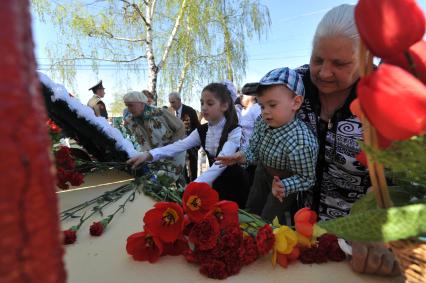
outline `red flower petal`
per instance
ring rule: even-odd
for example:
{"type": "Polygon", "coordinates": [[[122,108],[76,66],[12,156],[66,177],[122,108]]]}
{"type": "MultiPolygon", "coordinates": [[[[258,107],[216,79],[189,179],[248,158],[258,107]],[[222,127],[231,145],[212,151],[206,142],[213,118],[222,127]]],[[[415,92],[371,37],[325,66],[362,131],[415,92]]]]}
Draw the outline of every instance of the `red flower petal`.
{"type": "Polygon", "coordinates": [[[189,234],[189,238],[190,242],[194,243],[197,248],[201,251],[207,250],[211,249],[215,247],[217,242],[217,239],[220,233],[220,228],[218,223],[215,217],[210,216],[195,224],[189,234]]]}
{"type": "Polygon", "coordinates": [[[354,115],[360,118],[362,117],[362,111],[358,98],[354,99],[350,105],[350,109],[353,115],[354,115]]]}
{"type": "Polygon", "coordinates": [[[288,261],[287,255],[283,254],[277,253],[277,262],[281,267],[286,268],[287,268],[289,260],[288,261]]]}
{"type": "Polygon", "coordinates": [[[94,236],[98,236],[102,235],[104,228],[103,224],[100,222],[93,222],[93,223],[90,227],[90,235],[94,236]]]}
{"type": "Polygon", "coordinates": [[[127,253],[131,255],[135,260],[142,261],[148,261],[152,263],[156,262],[159,258],[163,250],[163,247],[160,240],[155,237],[153,237],[144,231],[145,232],[140,232],[130,235],[127,239],[126,249],[127,253]]]}
{"type": "Polygon", "coordinates": [[[368,164],[367,157],[364,151],[360,151],[360,153],[356,155],[356,159],[359,163],[365,167],[368,167],[368,164]]]}
{"type": "Polygon", "coordinates": [[[163,241],[169,243],[175,241],[182,232],[184,226],[183,211],[181,207],[177,204],[172,202],[160,202],[155,205],[153,209],[149,210],[145,215],[143,220],[145,224],[144,229],[150,234],[159,238],[163,241]]]}
{"type": "Polygon", "coordinates": [[[424,134],[426,127],[426,86],[406,71],[398,67],[386,64],[382,64],[376,71],[369,75],[362,78],[357,87],[358,97],[365,115],[379,133],[389,140],[404,140],[416,135],[424,134]]]}
{"type": "Polygon", "coordinates": [[[77,239],[76,230],[70,229],[63,231],[63,243],[64,245],[73,244],[76,240],[77,239]]]}
{"type": "Polygon", "coordinates": [[[305,207],[300,209],[295,213],[294,217],[294,221],[297,222],[308,222],[313,224],[316,223],[317,219],[317,215],[316,212],[307,207],[305,207]]]}
{"type": "Polygon", "coordinates": [[[209,212],[213,205],[217,203],[219,199],[218,194],[215,190],[210,187],[207,183],[201,183],[191,182],[186,188],[182,198],[182,205],[185,211],[190,219],[195,222],[200,222],[208,212],[209,212]]]}
{"type": "Polygon", "coordinates": [[[224,228],[228,226],[237,225],[239,220],[238,215],[238,204],[232,201],[223,200],[215,204],[211,210],[209,211],[207,215],[211,215],[215,217],[220,225],[220,228],[224,228]]]}
{"type": "Polygon", "coordinates": [[[422,9],[417,5],[415,0],[382,0],[378,1],[370,0],[360,0],[355,9],[355,17],[358,30],[362,39],[368,48],[375,55],[382,58],[386,58],[399,53],[407,49],[412,45],[422,39],[425,32],[425,18],[422,9]]]}
{"type": "Polygon", "coordinates": [[[183,252],[189,249],[189,246],[187,241],[184,237],[180,237],[182,238],[179,238],[172,243],[164,243],[164,249],[163,253],[164,255],[168,255],[175,256],[183,254],[183,252]]]}
{"type": "MultiPolygon", "coordinates": [[[[411,46],[408,50],[410,56],[413,61],[414,68],[418,79],[426,85],[426,41],[422,40],[411,46]]],[[[395,55],[385,59],[384,62],[389,64],[396,65],[404,69],[413,74],[412,70],[406,57],[404,53],[400,52],[401,53],[395,54],[395,55]]]]}
{"type": "Polygon", "coordinates": [[[298,233],[308,238],[310,238],[312,237],[313,229],[313,224],[306,222],[296,222],[295,224],[295,228],[298,233]]]}
{"type": "Polygon", "coordinates": [[[291,252],[291,253],[287,255],[289,261],[294,261],[298,259],[300,255],[300,248],[299,250],[298,246],[295,246],[291,252]]]}

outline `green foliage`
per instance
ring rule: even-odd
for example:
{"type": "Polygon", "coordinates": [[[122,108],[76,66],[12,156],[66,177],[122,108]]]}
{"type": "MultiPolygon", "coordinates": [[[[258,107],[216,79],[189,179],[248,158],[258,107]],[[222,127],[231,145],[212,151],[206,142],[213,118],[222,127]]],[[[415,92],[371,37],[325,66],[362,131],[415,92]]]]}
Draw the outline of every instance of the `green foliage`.
{"type": "Polygon", "coordinates": [[[405,185],[414,182],[426,186],[426,168],[425,164],[426,160],[426,139],[424,135],[422,136],[415,136],[406,141],[400,141],[394,142],[387,150],[375,150],[362,143],[362,148],[375,159],[382,164],[393,173],[390,176],[394,182],[401,183],[405,185]]]}
{"type": "Polygon", "coordinates": [[[50,72],[72,86],[80,64],[92,64],[91,68],[97,73],[100,66],[98,62],[106,62],[119,72],[129,72],[144,76],[149,75],[147,88],[156,93],[157,75],[159,88],[164,94],[174,90],[182,91],[183,96],[191,97],[194,92],[199,93],[199,87],[213,81],[233,78],[237,85],[245,72],[247,59],[245,47],[246,39],[256,36],[260,39],[267,31],[270,25],[269,10],[256,0],[157,0],[153,6],[153,1],[130,1],[136,5],[128,5],[126,1],[90,1],[86,0],[53,2],[44,0],[31,0],[33,9],[41,20],[49,20],[55,25],[58,38],[54,44],[49,45],[47,53],[51,63],[50,72]],[[176,23],[180,26],[171,41],[171,33],[176,23]],[[181,21],[175,21],[181,15],[181,21]],[[171,42],[170,49],[167,43],[171,42]]]}
{"type": "MultiPolygon", "coordinates": [[[[425,203],[426,201],[426,188],[424,187],[411,185],[411,186],[400,187],[398,186],[393,186],[389,187],[389,192],[392,202],[395,207],[400,207],[408,204],[425,203]]],[[[351,209],[351,214],[355,214],[362,213],[368,210],[372,210],[377,208],[377,204],[374,192],[369,192],[355,203],[354,204],[351,209]]]]}
{"type": "Polygon", "coordinates": [[[115,93],[111,95],[113,96],[113,101],[110,105],[110,113],[115,117],[122,116],[123,114],[123,112],[126,107],[123,101],[123,98],[124,94],[122,93],[115,93]]]}
{"type": "Polygon", "coordinates": [[[348,216],[326,221],[321,221],[317,223],[318,226],[339,237],[349,240],[365,242],[386,242],[413,237],[423,236],[426,235],[426,203],[408,205],[401,207],[394,207],[386,209],[372,209],[362,212],[354,213],[348,216]]]}

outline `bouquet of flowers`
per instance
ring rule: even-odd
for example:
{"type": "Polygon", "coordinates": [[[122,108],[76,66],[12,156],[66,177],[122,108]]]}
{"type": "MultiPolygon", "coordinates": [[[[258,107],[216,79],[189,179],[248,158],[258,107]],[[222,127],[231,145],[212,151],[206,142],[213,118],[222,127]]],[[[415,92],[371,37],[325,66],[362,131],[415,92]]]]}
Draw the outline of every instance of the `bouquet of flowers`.
{"type": "Polygon", "coordinates": [[[225,200],[219,201],[217,192],[205,183],[190,183],[184,191],[181,200],[179,195],[171,193],[168,198],[174,202],[159,202],[150,210],[146,213],[143,219],[143,231],[130,235],[127,240],[126,250],[135,260],[142,261],[157,262],[161,256],[170,255],[183,255],[188,262],[200,265],[199,272],[210,278],[223,279],[238,273],[244,265],[248,265],[272,251],[272,263],[287,267],[289,263],[300,259],[302,263],[322,263],[328,260],[339,261],[346,259],[345,255],[338,245],[336,237],[328,234],[321,237],[317,241],[313,241],[313,228],[317,218],[316,213],[306,208],[301,210],[295,215],[296,231],[289,227],[280,225],[276,218],[271,225],[266,223],[259,217],[238,209],[238,205],[234,202],[225,200]]]}

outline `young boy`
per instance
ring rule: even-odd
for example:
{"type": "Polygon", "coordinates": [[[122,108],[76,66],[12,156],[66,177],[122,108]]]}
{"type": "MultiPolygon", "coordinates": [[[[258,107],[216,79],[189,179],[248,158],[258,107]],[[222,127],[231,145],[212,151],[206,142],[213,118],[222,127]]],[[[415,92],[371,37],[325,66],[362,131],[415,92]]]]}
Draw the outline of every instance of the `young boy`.
{"type": "Polygon", "coordinates": [[[296,113],[303,102],[304,90],[302,79],[295,71],[288,68],[279,68],[268,72],[258,83],[247,84],[243,89],[244,94],[256,95],[262,112],[262,119],[256,122],[253,135],[250,140],[247,148],[232,155],[217,157],[217,163],[224,165],[230,165],[236,163],[257,164],[254,180],[248,198],[246,206],[248,211],[259,215],[267,221],[271,221],[277,216],[281,223],[285,223],[285,213],[290,211],[296,204],[298,192],[306,191],[314,185],[315,179],[315,169],[318,151],[318,144],[315,136],[302,121],[296,118],[296,113]]]}

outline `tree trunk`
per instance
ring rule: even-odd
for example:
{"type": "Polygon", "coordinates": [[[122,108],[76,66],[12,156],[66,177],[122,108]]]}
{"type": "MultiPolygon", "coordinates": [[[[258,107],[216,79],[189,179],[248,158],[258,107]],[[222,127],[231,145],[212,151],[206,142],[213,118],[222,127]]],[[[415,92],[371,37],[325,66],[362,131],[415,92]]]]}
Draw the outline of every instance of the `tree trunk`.
{"type": "Polygon", "coordinates": [[[146,7],[146,17],[145,15],[146,21],[146,55],[149,69],[148,86],[148,90],[152,93],[154,97],[154,102],[156,106],[157,103],[157,94],[156,90],[157,84],[157,78],[159,70],[155,62],[155,58],[153,50],[153,37],[152,20],[153,10],[155,7],[155,1],[151,1],[146,7]]]}
{"type": "Polygon", "coordinates": [[[37,77],[32,38],[30,9],[28,0],[7,0],[2,2],[0,12],[0,27],[1,53],[8,56],[0,56],[0,95],[3,99],[0,107],[1,113],[9,113],[0,119],[0,161],[0,248],[1,252],[0,269],[0,282],[6,283],[29,282],[65,282],[66,276],[63,261],[63,249],[61,244],[53,164],[49,155],[50,145],[46,124],[47,118],[40,92],[40,84],[37,77]]]}

